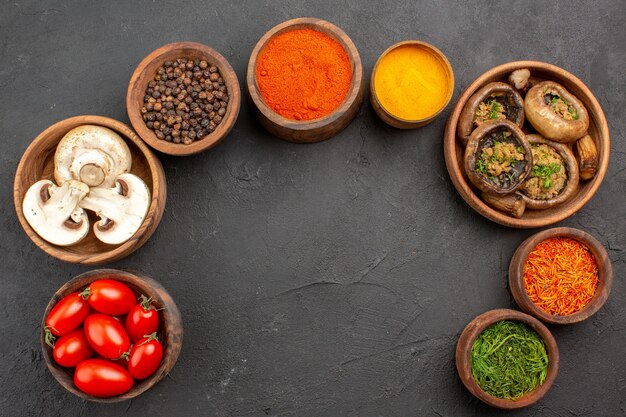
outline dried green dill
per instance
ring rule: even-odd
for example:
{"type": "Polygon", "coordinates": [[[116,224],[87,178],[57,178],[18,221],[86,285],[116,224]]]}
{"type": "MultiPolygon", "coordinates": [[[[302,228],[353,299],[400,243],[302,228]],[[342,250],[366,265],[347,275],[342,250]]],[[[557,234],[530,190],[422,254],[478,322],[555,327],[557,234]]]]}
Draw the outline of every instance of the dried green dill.
{"type": "Polygon", "coordinates": [[[546,379],[549,360],[543,340],[534,330],[519,322],[504,320],[490,326],[482,332],[473,344],[470,358],[473,377],[482,390],[494,397],[513,400],[518,399],[533,390],[546,379]]]}

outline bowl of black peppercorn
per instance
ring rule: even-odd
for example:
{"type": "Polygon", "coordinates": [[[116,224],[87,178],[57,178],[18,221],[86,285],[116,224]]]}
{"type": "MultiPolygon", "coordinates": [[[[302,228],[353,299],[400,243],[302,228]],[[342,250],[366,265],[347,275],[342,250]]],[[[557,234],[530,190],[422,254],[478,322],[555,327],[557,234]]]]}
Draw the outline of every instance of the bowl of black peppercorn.
{"type": "Polygon", "coordinates": [[[140,137],[151,147],[163,153],[174,155],[188,155],[197,153],[213,147],[226,137],[236,122],[240,107],[241,93],[237,77],[232,67],[220,53],[205,45],[193,42],[178,42],[165,45],[152,52],[142,60],[132,75],[128,88],[126,100],[127,110],[131,124],[140,137]]]}

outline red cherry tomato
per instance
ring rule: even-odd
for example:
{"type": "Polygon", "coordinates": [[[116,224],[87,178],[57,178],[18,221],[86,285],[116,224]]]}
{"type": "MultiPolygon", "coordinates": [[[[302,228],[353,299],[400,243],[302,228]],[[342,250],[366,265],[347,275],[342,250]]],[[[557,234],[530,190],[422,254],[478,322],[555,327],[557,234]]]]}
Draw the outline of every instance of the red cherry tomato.
{"type": "Polygon", "coordinates": [[[108,359],[116,359],[127,353],[130,347],[130,341],[126,332],[121,323],[116,320],[112,317],[102,314],[91,314],[85,319],[84,326],[84,332],[89,343],[97,353],[108,359]]]}
{"type": "Polygon", "coordinates": [[[53,357],[58,364],[64,367],[75,367],[82,361],[90,358],[94,355],[94,351],[88,342],[82,328],[78,328],[73,331],[62,336],[56,341],[53,351],[53,357]]]}
{"type": "Polygon", "coordinates": [[[141,302],[133,307],[126,318],[125,325],[126,330],[132,343],[136,342],[140,339],[157,331],[159,327],[159,314],[156,308],[151,303],[151,299],[142,294],[140,297],[141,302]]]}
{"type": "Polygon", "coordinates": [[[47,344],[53,347],[54,336],[60,336],[66,334],[80,326],[91,311],[89,303],[77,292],[64,296],[51,310],[46,319],[44,331],[47,344]]]}
{"type": "Polygon", "coordinates": [[[128,370],[134,379],[145,379],[154,373],[160,365],[163,355],[163,349],[161,344],[158,340],[155,332],[148,337],[140,339],[132,348],[129,356],[128,365],[128,370]]]}
{"type": "Polygon", "coordinates": [[[74,382],[77,388],[89,395],[102,398],[120,395],[130,390],[134,384],[134,380],[126,369],[116,364],[106,360],[100,359],[88,359],[78,364],[74,374],[74,382]]]}
{"type": "Polygon", "coordinates": [[[88,301],[92,308],[99,312],[113,316],[119,316],[128,313],[135,304],[136,300],[134,293],[130,288],[121,282],[115,280],[103,279],[91,283],[90,286],[81,293],[88,301]]]}

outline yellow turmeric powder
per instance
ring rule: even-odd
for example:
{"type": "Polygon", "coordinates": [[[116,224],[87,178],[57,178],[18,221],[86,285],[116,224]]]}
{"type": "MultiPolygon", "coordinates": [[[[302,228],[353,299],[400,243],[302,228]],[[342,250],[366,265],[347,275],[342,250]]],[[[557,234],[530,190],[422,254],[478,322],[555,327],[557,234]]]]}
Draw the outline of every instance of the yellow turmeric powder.
{"type": "Polygon", "coordinates": [[[442,61],[429,50],[419,45],[406,44],[393,49],[380,59],[374,78],[374,86],[377,97],[384,109],[396,117],[408,120],[422,120],[434,115],[445,106],[450,94],[451,84],[450,74],[442,61]]]}

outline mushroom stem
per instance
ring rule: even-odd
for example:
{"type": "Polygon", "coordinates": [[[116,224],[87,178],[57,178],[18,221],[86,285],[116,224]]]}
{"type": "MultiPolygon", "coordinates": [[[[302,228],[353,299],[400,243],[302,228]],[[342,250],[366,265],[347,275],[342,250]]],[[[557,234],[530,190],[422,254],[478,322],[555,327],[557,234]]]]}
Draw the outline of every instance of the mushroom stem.
{"type": "Polygon", "coordinates": [[[578,140],[575,145],[576,155],[578,162],[580,179],[588,180],[594,177],[597,171],[598,163],[598,153],[597,148],[593,139],[590,135],[587,134],[578,140]]]}
{"type": "Polygon", "coordinates": [[[521,218],[525,210],[526,206],[525,202],[519,194],[511,194],[502,196],[498,196],[483,192],[482,195],[482,199],[490,206],[507,214],[516,218],[521,218]]]}

